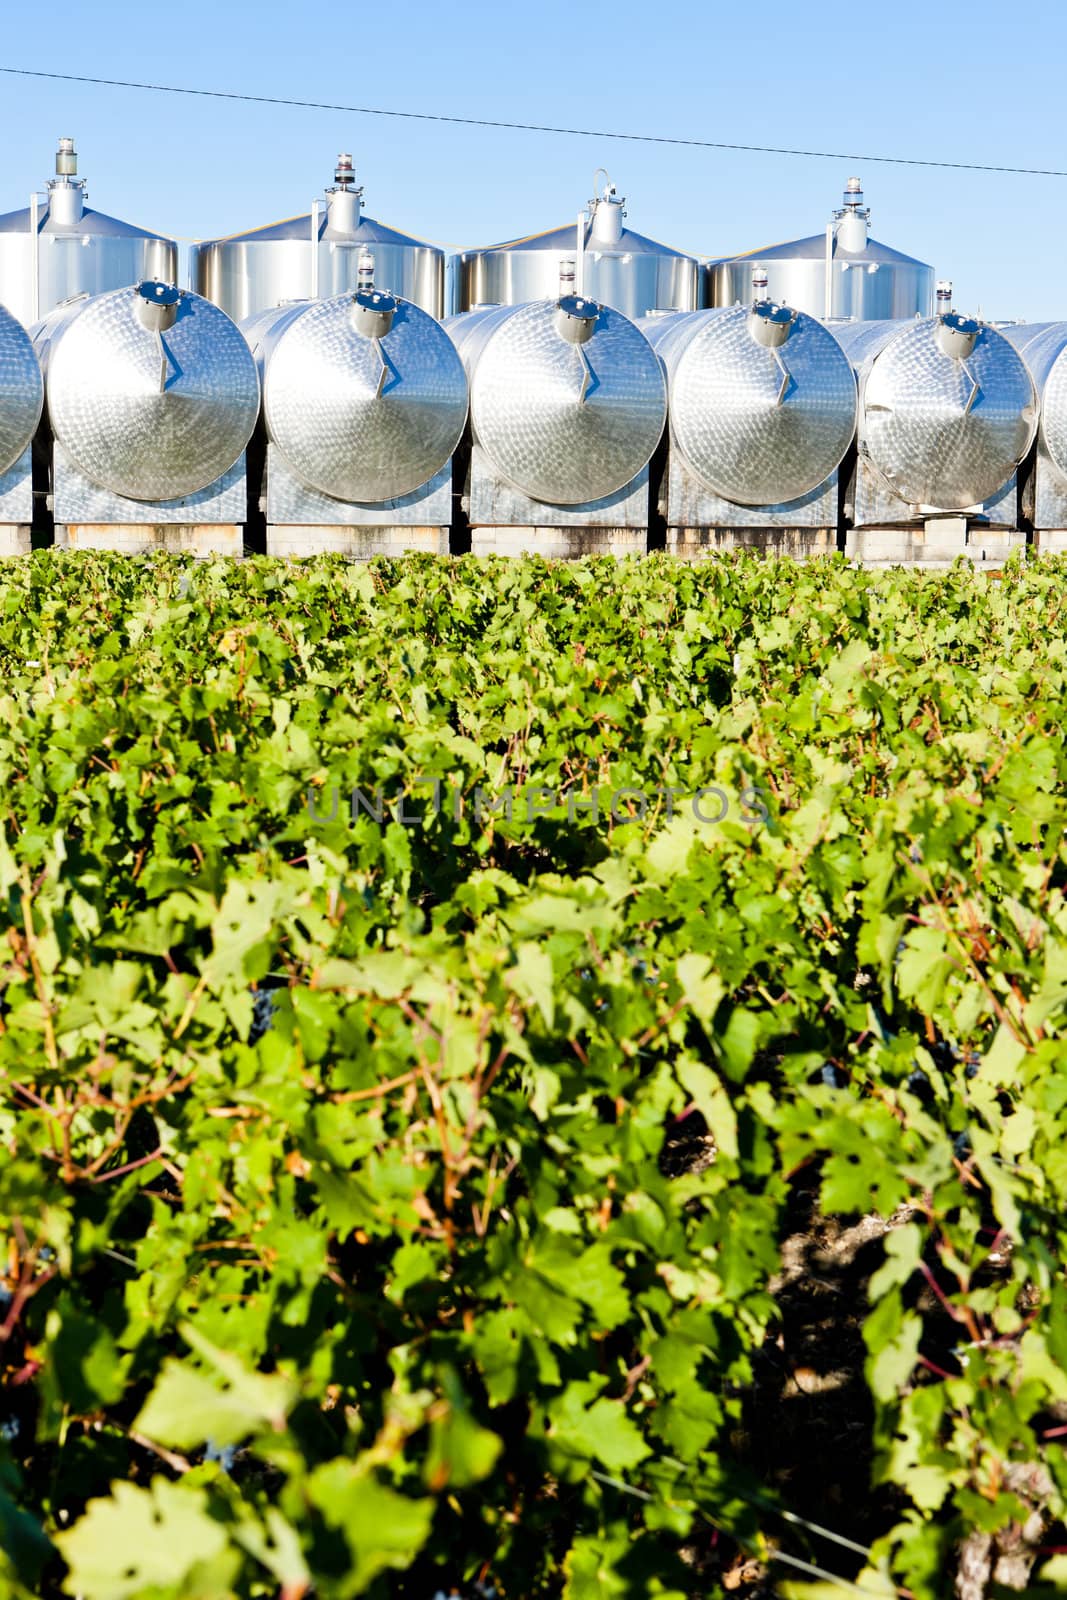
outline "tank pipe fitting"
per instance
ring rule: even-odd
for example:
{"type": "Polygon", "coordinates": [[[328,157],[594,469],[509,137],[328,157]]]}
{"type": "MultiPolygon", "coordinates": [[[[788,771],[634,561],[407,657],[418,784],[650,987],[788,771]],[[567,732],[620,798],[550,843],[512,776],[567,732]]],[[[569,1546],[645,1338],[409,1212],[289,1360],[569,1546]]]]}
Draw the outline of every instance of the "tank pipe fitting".
{"type": "Polygon", "coordinates": [[[578,404],[584,404],[595,377],[583,347],[593,335],[600,312],[599,304],[575,293],[575,263],[566,257],[560,260],[560,292],[554,320],[557,333],[575,349],[583,368],[583,377],[578,404]]]}
{"type": "Polygon", "coordinates": [[[792,308],[767,299],[765,293],[767,279],[765,271],[758,267],[753,270],[753,301],[746,319],[747,330],[753,341],[771,353],[781,377],[775,406],[782,406],[794,381],[781,355],[781,349],[796,328],[797,314],[792,308]]]}
{"type": "Polygon", "coordinates": [[[357,270],[357,289],[353,298],[349,322],[357,334],[371,341],[380,362],[380,367],[375,394],[380,399],[390,373],[396,373],[382,348],[381,341],[391,331],[398,306],[395,298],[374,287],[375,260],[372,252],[364,248],[360,253],[357,270]]]}
{"type": "Polygon", "coordinates": [[[149,279],[138,286],[134,303],[134,314],[142,326],[155,336],[160,357],[159,394],[165,394],[171,364],[162,334],[171,328],[177,320],[181,293],[177,286],[149,279]]]}

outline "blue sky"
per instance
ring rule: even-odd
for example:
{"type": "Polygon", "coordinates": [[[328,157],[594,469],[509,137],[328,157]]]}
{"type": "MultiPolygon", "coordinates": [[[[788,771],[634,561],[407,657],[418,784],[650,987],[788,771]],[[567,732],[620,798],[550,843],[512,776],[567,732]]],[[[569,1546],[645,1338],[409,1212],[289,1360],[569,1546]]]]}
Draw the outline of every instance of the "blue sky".
{"type": "MultiPolygon", "coordinates": [[[[677,0],[668,10],[635,0],[581,8],[551,0],[521,9],[486,3],[306,7],[269,0],[191,0],[155,11],[109,0],[71,1],[55,16],[21,1],[6,14],[0,64],[331,101],[739,142],[1067,169],[1067,142],[1060,136],[1067,7],[1031,7],[1023,13],[982,0],[957,13],[909,0],[864,9],[764,2],[751,8],[677,0]]],[[[1067,179],[964,173],[635,144],[614,140],[473,129],[0,77],[0,210],[15,209],[50,175],[56,137],[74,135],[92,206],[184,239],[231,232],[305,210],[331,177],[336,151],[353,152],[369,215],[455,248],[491,243],[569,221],[591,192],[594,169],[604,165],[627,200],[629,225],[681,249],[718,256],[821,230],[851,171],[862,178],[875,237],[927,261],[954,281],[956,307],[990,317],[1067,318],[1067,179]]]]}

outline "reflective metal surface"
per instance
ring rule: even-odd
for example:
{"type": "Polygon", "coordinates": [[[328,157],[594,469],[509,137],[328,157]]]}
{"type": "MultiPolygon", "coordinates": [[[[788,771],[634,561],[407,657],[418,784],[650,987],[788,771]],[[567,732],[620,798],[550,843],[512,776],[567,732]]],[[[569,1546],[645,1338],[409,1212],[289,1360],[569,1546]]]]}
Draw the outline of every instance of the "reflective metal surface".
{"type": "Polygon", "coordinates": [[[33,206],[0,216],[0,302],[26,325],[49,313],[56,305],[78,294],[103,292],[151,278],[176,283],[178,274],[177,243],[86,207],[85,181],[74,178],[76,163],[71,140],[63,140],[57,159],[57,176],[49,182],[47,199],[41,202],[35,216],[33,206]]]}
{"type": "Polygon", "coordinates": [[[858,179],[850,179],[842,208],[834,212],[830,222],[830,301],[826,290],[827,232],[718,260],[705,265],[704,303],[710,306],[731,306],[748,302],[752,268],[756,262],[766,267],[769,295],[813,316],[867,320],[900,319],[916,315],[927,317],[934,312],[935,269],[868,236],[869,211],[864,207],[858,179]]]}
{"type": "Polygon", "coordinates": [[[702,305],[701,269],[697,260],[622,226],[623,204],[610,189],[590,206],[579,229],[577,220],[560,228],[483,249],[464,252],[453,258],[452,308],[456,313],[493,304],[514,305],[556,296],[559,265],[560,256],[581,257],[580,292],[635,319],[657,309],[689,311],[702,305]]]}
{"type": "Polygon", "coordinates": [[[331,298],[357,289],[359,253],[368,246],[375,256],[377,282],[382,288],[409,301],[437,318],[444,312],[445,257],[442,250],[366,216],[362,210],[362,189],[354,189],[349,157],[338,162],[337,183],[309,213],[221,239],[203,241],[190,248],[189,281],[194,288],[239,321],[289,300],[331,298]]]}
{"type": "Polygon", "coordinates": [[[998,331],[979,324],[972,354],[964,361],[945,354],[938,341],[941,318],[914,321],[834,325],[832,331],[856,369],[860,387],[858,440],[860,451],[894,494],[910,505],[958,511],[982,504],[1002,488],[1028,451],[1037,430],[1037,395],[1021,357],[998,331]]]}
{"type": "Polygon", "coordinates": [[[557,328],[558,299],[512,307],[495,307],[447,319],[445,326],[460,352],[470,381],[472,434],[500,476],[527,497],[557,505],[582,504],[612,495],[629,484],[649,460],[661,436],[666,414],[666,387],[660,363],[641,331],[614,309],[601,308],[592,336],[581,346],[567,342],[557,328]]]}
{"type": "Polygon", "coordinates": [[[998,331],[1021,355],[1035,384],[1040,400],[1040,445],[1057,471],[1067,480],[1067,322],[1040,324],[1022,324],[1001,327],[998,331]]]}
{"type": "Polygon", "coordinates": [[[266,434],[298,479],[309,488],[343,501],[378,502],[411,494],[441,470],[457,447],[467,419],[468,389],[463,365],[450,338],[438,322],[414,305],[397,300],[388,331],[379,339],[360,333],[352,294],[270,310],[248,321],[243,328],[261,373],[266,434]]]}
{"type": "Polygon", "coordinates": [[[60,307],[31,330],[45,377],[47,407],[52,430],[76,467],[93,483],[132,500],[165,501],[196,493],[212,484],[238,461],[255,425],[260,401],[256,365],[241,332],[219,309],[194,294],[182,292],[173,326],[161,334],[145,327],[138,314],[139,288],[129,287],[60,307]]]}
{"type": "Polygon", "coordinates": [[[40,367],[29,335],[16,319],[0,304],[0,475],[7,473],[20,459],[33,437],[42,412],[44,391],[40,367]]]}
{"type": "Polygon", "coordinates": [[[774,506],[802,498],[818,488],[838,466],[854,435],[856,420],[856,382],[849,361],[832,335],[814,318],[799,313],[792,322],[763,315],[752,329],[753,312],[741,308],[709,310],[646,320],[639,325],[661,357],[668,375],[671,442],[700,483],[723,499],[749,506],[774,506]],[[762,343],[768,329],[788,335],[776,346],[762,343]]]}

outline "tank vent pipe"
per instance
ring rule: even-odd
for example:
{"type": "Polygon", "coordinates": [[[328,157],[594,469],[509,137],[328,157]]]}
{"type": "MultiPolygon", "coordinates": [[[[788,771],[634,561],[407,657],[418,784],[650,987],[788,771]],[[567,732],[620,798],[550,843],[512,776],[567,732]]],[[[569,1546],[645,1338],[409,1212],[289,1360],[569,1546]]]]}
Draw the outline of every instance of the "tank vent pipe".
{"type": "Polygon", "coordinates": [[[769,297],[768,290],[768,277],[766,267],[758,265],[752,268],[752,298],[755,303],[766,301],[769,297]]]}
{"type": "Polygon", "coordinates": [[[59,139],[55,162],[55,174],[60,177],[73,177],[77,175],[77,156],[74,139],[63,137],[59,139]]]}
{"type": "Polygon", "coordinates": [[[359,255],[357,274],[357,287],[359,293],[370,293],[374,288],[375,259],[371,251],[364,249],[359,255]]]}
{"type": "Polygon", "coordinates": [[[943,315],[952,311],[953,285],[952,280],[938,280],[936,287],[936,310],[938,315],[943,315]]]}
{"type": "Polygon", "coordinates": [[[576,294],[576,281],[575,262],[568,258],[562,258],[559,265],[559,295],[561,299],[576,294]]]}

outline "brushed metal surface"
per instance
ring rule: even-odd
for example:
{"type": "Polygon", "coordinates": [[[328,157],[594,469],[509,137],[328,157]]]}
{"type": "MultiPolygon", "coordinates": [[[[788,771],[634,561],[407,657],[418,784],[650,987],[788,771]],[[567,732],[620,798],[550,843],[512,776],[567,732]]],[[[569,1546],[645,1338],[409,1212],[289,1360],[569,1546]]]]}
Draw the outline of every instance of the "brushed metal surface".
{"type": "Polygon", "coordinates": [[[413,492],[382,501],[363,503],[343,501],[310,489],[296,477],[275,445],[268,443],[266,465],[266,516],[268,525],[323,527],[408,527],[450,526],[452,517],[452,471],[450,462],[413,492]]]}
{"type": "Polygon", "coordinates": [[[650,505],[649,469],[646,465],[634,478],[612,493],[593,501],[563,505],[551,503],[524,494],[500,476],[482,448],[476,443],[472,447],[470,469],[466,487],[469,520],[472,528],[498,527],[509,528],[537,527],[541,528],[639,530],[647,534],[650,505]]]}
{"type": "Polygon", "coordinates": [[[33,507],[32,484],[32,449],[28,445],[21,455],[9,468],[0,473],[0,527],[14,525],[28,526],[32,520],[33,507]]]}
{"type": "Polygon", "coordinates": [[[815,318],[799,313],[786,341],[777,349],[763,348],[749,333],[747,308],[709,310],[645,320],[640,326],[664,362],[668,380],[671,444],[696,478],[713,494],[743,506],[780,506],[811,494],[836,470],[856,431],[857,384],[848,359],[833,336],[815,318]]]}
{"type": "MultiPolygon", "coordinates": [[[[698,308],[702,303],[702,270],[695,258],[673,250],[631,230],[623,229],[618,240],[607,247],[598,243],[586,226],[582,294],[635,319],[657,309],[684,311],[698,308]]],[[[541,234],[478,250],[465,251],[453,258],[452,310],[457,313],[492,304],[512,305],[555,297],[558,292],[560,258],[574,259],[578,248],[577,222],[541,234]]]]}
{"type": "Polygon", "coordinates": [[[659,360],[641,331],[617,310],[601,308],[592,337],[580,347],[567,343],[556,328],[557,300],[548,300],[471,312],[447,320],[445,326],[460,352],[470,381],[472,434],[501,478],[528,498],[556,505],[584,505],[608,497],[628,485],[647,464],[662,434],[666,415],[666,385],[659,360]],[[584,360],[594,376],[585,393],[588,378],[584,360]]]}
{"type": "Polygon", "coordinates": [[[0,474],[5,473],[15,465],[33,438],[42,412],[44,393],[42,374],[29,334],[13,315],[0,304],[0,474]]]}
{"type": "Polygon", "coordinates": [[[173,283],[178,279],[178,248],[175,242],[86,207],[74,223],[57,222],[49,207],[41,206],[36,241],[31,231],[31,211],[27,208],[0,216],[0,302],[27,326],[35,319],[32,291],[34,249],[38,251],[39,295],[37,317],[43,317],[65,300],[82,293],[102,293],[151,278],[173,283]]]}
{"type": "Polygon", "coordinates": [[[200,490],[181,496],[161,500],[131,497],[115,493],[89,478],[58,442],[53,445],[52,484],[55,520],[57,524],[151,526],[203,526],[243,524],[247,521],[247,497],[244,453],[220,477],[200,490]]]}
{"type": "Polygon", "coordinates": [[[910,506],[952,511],[976,507],[999,493],[1029,450],[1038,426],[1036,389],[1022,358],[1000,332],[982,325],[972,356],[963,363],[941,353],[935,338],[937,318],[913,321],[834,325],[832,331],[856,369],[860,389],[858,448],[893,493],[910,506]],[[979,387],[968,411],[974,385],[979,387]]]}
{"type": "Polygon", "coordinates": [[[1035,527],[1067,527],[1067,322],[1005,326],[998,330],[1021,355],[1035,384],[1040,400],[1040,416],[1033,519],[1035,527]]]}
{"type": "MultiPolygon", "coordinates": [[[[188,279],[197,292],[214,302],[237,322],[289,300],[311,298],[313,273],[310,212],[301,216],[226,238],[204,241],[190,247],[188,279]]],[[[438,318],[444,313],[445,252],[364,215],[325,205],[316,223],[318,298],[332,298],[357,289],[359,255],[365,247],[374,252],[376,285],[438,318]]]]}
{"type": "Polygon", "coordinates": [[[462,436],[468,412],[468,387],[462,361],[442,325],[416,306],[400,300],[389,332],[377,342],[361,335],[354,324],[351,294],[267,311],[243,325],[261,375],[266,433],[293,473],[308,489],[349,503],[382,502],[413,493],[444,468],[462,436]],[[383,358],[388,369],[379,393],[383,358]]]}
{"type": "MultiPolygon", "coordinates": [[[[832,316],[857,320],[901,319],[916,315],[926,317],[934,313],[935,269],[869,237],[863,249],[849,252],[837,239],[831,256],[832,316]]],[[[820,234],[709,263],[702,270],[704,304],[716,307],[749,303],[752,271],[757,263],[766,267],[770,297],[821,319],[826,313],[826,234],[820,234]]]]}
{"type": "Polygon", "coordinates": [[[660,511],[669,528],[694,530],[705,528],[750,530],[755,529],[830,529],[836,534],[838,515],[838,474],[836,470],[822,483],[800,498],[787,503],[747,506],[716,495],[690,471],[678,451],[672,449],[660,488],[660,511]]]}
{"type": "Polygon", "coordinates": [[[135,313],[137,287],[130,287],[58,308],[32,331],[45,376],[47,410],[55,437],[88,480],[115,494],[148,502],[174,500],[205,489],[233,467],[244,450],[259,413],[259,385],[255,362],[241,332],[221,310],[198,296],[183,292],[174,326],[161,335],[145,329],[135,313]]]}

